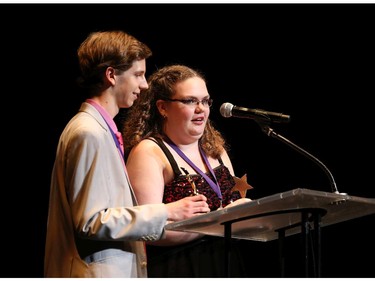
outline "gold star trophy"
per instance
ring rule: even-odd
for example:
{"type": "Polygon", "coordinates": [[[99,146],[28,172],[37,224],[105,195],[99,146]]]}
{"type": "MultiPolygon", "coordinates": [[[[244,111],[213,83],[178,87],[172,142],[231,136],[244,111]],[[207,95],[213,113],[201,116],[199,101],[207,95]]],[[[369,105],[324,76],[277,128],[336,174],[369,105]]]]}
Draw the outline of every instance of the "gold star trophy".
{"type": "Polygon", "coordinates": [[[252,189],[253,189],[253,187],[247,183],[247,174],[245,174],[240,178],[239,178],[235,176],[234,175],[235,185],[232,189],[234,191],[239,191],[242,198],[246,198],[246,194],[247,190],[252,189]]]}

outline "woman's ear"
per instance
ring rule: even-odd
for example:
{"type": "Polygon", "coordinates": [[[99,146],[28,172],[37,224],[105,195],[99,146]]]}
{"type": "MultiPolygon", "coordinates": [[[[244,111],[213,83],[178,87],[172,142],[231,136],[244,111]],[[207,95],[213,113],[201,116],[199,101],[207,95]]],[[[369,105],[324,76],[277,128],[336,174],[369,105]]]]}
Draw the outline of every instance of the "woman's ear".
{"type": "Polygon", "coordinates": [[[166,118],[167,117],[166,102],[162,100],[157,100],[156,103],[156,105],[161,116],[163,116],[163,118],[166,118]]]}

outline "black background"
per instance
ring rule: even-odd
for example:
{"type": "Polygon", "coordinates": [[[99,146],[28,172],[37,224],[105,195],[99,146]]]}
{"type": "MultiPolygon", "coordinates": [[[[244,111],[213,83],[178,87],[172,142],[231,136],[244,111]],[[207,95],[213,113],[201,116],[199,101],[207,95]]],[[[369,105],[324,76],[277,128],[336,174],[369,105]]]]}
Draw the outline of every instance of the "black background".
{"type": "MultiPolygon", "coordinates": [[[[267,136],[253,120],[221,117],[219,110],[221,103],[228,102],[240,106],[282,112],[291,116],[290,124],[273,124],[272,129],[314,155],[328,167],[335,179],[339,191],[355,196],[375,198],[373,179],[373,107],[375,51],[374,40],[375,6],[371,4],[2,4],[0,24],[2,32],[1,55],[3,111],[3,188],[2,240],[6,253],[1,254],[6,260],[0,271],[1,277],[43,277],[43,259],[50,176],[59,135],[70,118],[75,114],[83,99],[75,83],[78,73],[76,50],[91,30],[120,29],[130,33],[151,47],[154,55],[147,61],[147,75],[157,68],[173,63],[182,63],[205,72],[210,93],[215,102],[211,110],[211,118],[231,146],[230,153],[237,176],[247,174],[248,182],[255,187],[247,195],[254,199],[297,188],[331,191],[329,179],[318,165],[276,139],[267,136]]],[[[372,229],[375,216],[371,215],[322,228],[322,277],[375,277],[373,257],[375,246],[372,229]]],[[[250,275],[245,277],[279,277],[277,241],[264,242],[244,241],[250,275]]],[[[287,238],[286,278],[304,276],[303,259],[300,252],[300,235],[287,238]]],[[[116,119],[120,123],[124,109],[116,119]]]]}

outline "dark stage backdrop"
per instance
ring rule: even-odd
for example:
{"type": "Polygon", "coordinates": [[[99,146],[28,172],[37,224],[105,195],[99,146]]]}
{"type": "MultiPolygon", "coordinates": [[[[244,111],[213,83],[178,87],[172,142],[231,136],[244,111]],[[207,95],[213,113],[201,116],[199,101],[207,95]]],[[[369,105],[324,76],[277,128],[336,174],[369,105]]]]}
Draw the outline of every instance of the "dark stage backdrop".
{"type": "MultiPolygon", "coordinates": [[[[147,74],[167,64],[182,63],[203,71],[207,77],[209,90],[214,100],[210,116],[232,147],[230,151],[237,176],[247,174],[248,182],[256,188],[246,194],[254,199],[297,188],[331,191],[329,179],[320,167],[278,140],[267,136],[253,120],[222,117],[219,112],[220,105],[226,101],[239,106],[282,112],[291,116],[291,123],[272,125],[274,130],[320,159],[330,170],[336,181],[339,191],[355,196],[374,198],[373,167],[373,108],[375,49],[373,37],[375,6],[363,4],[2,4],[0,24],[2,32],[1,54],[4,119],[3,143],[6,157],[3,190],[2,242],[7,252],[1,255],[8,260],[0,269],[0,277],[42,277],[50,176],[59,135],[68,121],[77,111],[83,99],[75,84],[78,73],[76,50],[88,33],[95,30],[119,29],[129,32],[150,46],[154,54],[147,64],[147,74]]],[[[375,277],[372,254],[375,250],[374,236],[370,229],[375,217],[373,215],[322,228],[322,277],[375,277]]],[[[245,241],[243,249],[248,253],[246,259],[251,273],[248,277],[279,277],[277,241],[263,242],[245,241]]],[[[302,257],[299,252],[300,235],[288,238],[286,277],[299,277],[304,275],[302,257]]],[[[115,119],[120,123],[125,110],[115,119]]]]}

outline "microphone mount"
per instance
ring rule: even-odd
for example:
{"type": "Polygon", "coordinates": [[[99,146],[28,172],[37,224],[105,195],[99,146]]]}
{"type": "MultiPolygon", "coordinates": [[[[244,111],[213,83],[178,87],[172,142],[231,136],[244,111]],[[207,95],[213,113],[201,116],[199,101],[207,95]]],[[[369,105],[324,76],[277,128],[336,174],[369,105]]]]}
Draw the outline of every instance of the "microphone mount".
{"type": "Polygon", "coordinates": [[[269,126],[269,122],[259,121],[261,120],[255,120],[261,128],[264,133],[268,136],[270,136],[279,140],[286,144],[295,150],[308,158],[318,164],[320,168],[322,168],[325,173],[328,177],[330,182],[331,188],[333,193],[339,194],[343,194],[345,195],[347,193],[339,193],[336,183],[332,174],[326,166],[321,161],[311,154],[297,145],[286,138],[277,133],[269,126]]]}

